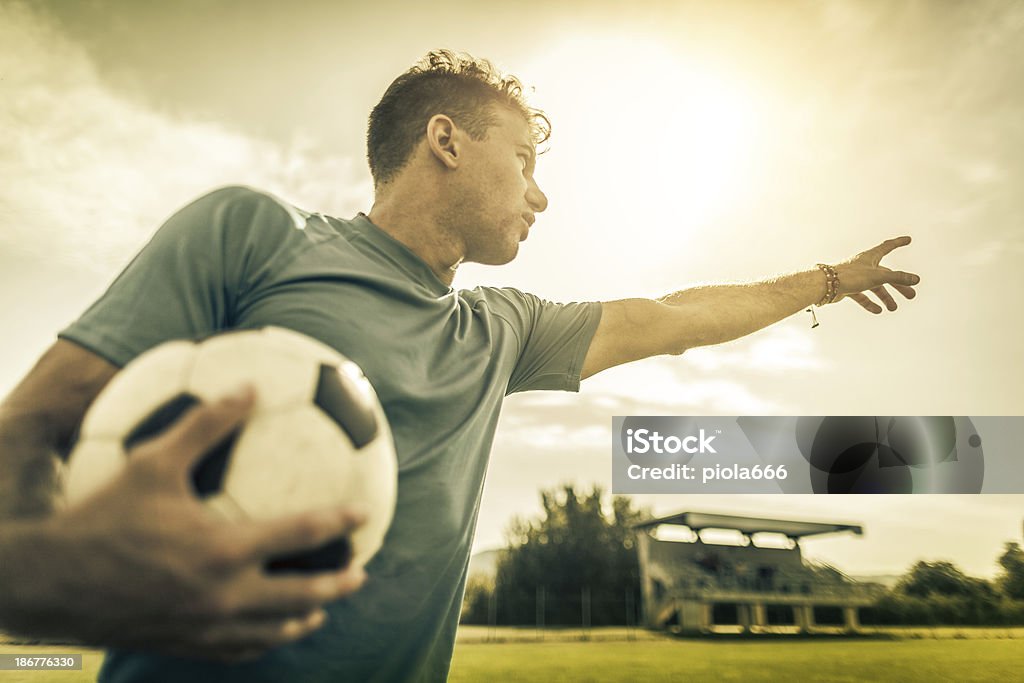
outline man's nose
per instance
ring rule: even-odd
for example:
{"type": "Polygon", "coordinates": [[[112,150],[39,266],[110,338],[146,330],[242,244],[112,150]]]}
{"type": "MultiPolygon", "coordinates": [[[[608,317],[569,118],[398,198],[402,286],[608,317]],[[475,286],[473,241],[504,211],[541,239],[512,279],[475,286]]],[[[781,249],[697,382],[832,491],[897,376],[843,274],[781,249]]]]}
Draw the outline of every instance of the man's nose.
{"type": "Polygon", "coordinates": [[[542,212],[547,208],[548,202],[546,195],[540,189],[536,182],[532,181],[527,190],[526,199],[531,209],[536,213],[542,212]]]}

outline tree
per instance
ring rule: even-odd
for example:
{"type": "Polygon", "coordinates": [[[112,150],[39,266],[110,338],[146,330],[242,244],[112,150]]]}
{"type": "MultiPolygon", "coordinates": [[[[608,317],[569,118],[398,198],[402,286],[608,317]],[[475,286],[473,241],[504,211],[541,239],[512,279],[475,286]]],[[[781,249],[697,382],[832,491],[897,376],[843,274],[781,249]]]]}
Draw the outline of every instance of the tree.
{"type": "Polygon", "coordinates": [[[611,515],[606,515],[602,507],[603,490],[596,485],[589,494],[578,494],[573,485],[564,485],[561,490],[541,491],[543,514],[536,520],[515,519],[508,530],[508,548],[498,563],[495,585],[498,622],[506,624],[533,624],[541,617],[546,624],[579,624],[584,609],[588,609],[592,625],[627,623],[627,605],[639,605],[639,567],[631,525],[646,517],[644,513],[633,509],[629,498],[616,497],[612,500],[611,515]],[[584,608],[583,595],[589,595],[584,608]]]}
{"type": "Polygon", "coordinates": [[[972,598],[986,598],[990,599],[995,597],[992,587],[984,580],[967,576],[954,565],[947,561],[930,562],[920,561],[899,582],[898,586],[905,594],[917,597],[929,597],[934,595],[957,596],[972,598]]]}
{"type": "Polygon", "coordinates": [[[997,623],[1001,620],[998,595],[988,581],[968,576],[948,561],[927,562],[919,561],[897,585],[896,590],[906,598],[896,602],[906,610],[905,616],[912,623],[957,624],[974,624],[997,623]]]}
{"type": "Polygon", "coordinates": [[[1005,553],[997,560],[1003,568],[1003,572],[998,580],[998,584],[1003,594],[1012,599],[1017,600],[1024,600],[1024,550],[1015,542],[1008,542],[1005,546],[1005,553]]]}
{"type": "Polygon", "coordinates": [[[475,624],[488,624],[490,599],[494,589],[494,584],[492,578],[479,576],[469,576],[465,590],[460,623],[475,624]]]}

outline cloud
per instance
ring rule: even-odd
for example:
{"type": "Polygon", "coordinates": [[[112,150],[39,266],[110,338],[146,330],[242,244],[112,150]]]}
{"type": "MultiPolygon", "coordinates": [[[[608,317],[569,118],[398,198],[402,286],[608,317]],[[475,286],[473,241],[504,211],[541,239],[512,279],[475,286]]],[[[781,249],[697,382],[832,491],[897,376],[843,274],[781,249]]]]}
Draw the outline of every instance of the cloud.
{"type": "Polygon", "coordinates": [[[760,332],[746,343],[734,344],[721,347],[706,347],[689,350],[686,355],[687,361],[694,366],[708,372],[715,372],[720,370],[741,371],[776,374],[799,370],[811,371],[824,369],[827,365],[819,350],[816,338],[806,333],[806,329],[789,326],[775,326],[760,332]]]}
{"type": "MultiPolygon", "coordinates": [[[[746,342],[731,344],[719,349],[700,349],[687,352],[682,358],[659,357],[614,368],[585,381],[578,395],[556,392],[530,392],[510,397],[503,410],[494,453],[505,454],[517,463],[516,477],[533,468],[545,476],[559,474],[553,478],[605,481],[611,473],[606,459],[610,453],[612,416],[621,415],[762,415],[800,413],[774,390],[783,371],[792,376],[829,367],[817,354],[817,344],[804,330],[775,326],[746,342]]],[[[504,473],[506,482],[512,474],[504,473]]]]}
{"type": "Polygon", "coordinates": [[[964,265],[977,268],[987,267],[1001,259],[1016,256],[1018,260],[1024,253],[1024,241],[1016,239],[995,239],[986,241],[974,247],[964,255],[964,265]]]}
{"type": "Polygon", "coordinates": [[[977,161],[972,163],[967,163],[963,165],[962,170],[963,177],[966,182],[977,185],[987,185],[1004,179],[1006,174],[1003,168],[996,164],[990,161],[977,161]]]}
{"type": "Polygon", "coordinates": [[[648,360],[619,367],[589,380],[587,389],[620,399],[630,410],[624,414],[714,414],[723,412],[727,414],[769,414],[780,411],[781,406],[764,396],[757,395],[744,383],[736,379],[739,373],[730,373],[729,378],[710,376],[674,358],[653,358],[648,360]]]}
{"type": "Polygon", "coordinates": [[[79,268],[108,272],[125,261],[173,210],[218,185],[241,183],[262,187],[299,204],[346,215],[366,206],[372,193],[368,180],[353,159],[321,154],[300,140],[286,146],[252,138],[214,123],[170,117],[114,94],[104,84],[86,53],[24,3],[0,4],[0,129],[5,130],[0,142],[0,220],[0,248],[30,258],[64,261],[79,268]]]}
{"type": "Polygon", "coordinates": [[[776,326],[760,333],[750,340],[715,349],[705,348],[688,351],[682,358],[657,357],[611,369],[585,381],[578,395],[556,392],[530,392],[510,397],[504,408],[498,438],[498,450],[537,453],[546,463],[569,452],[576,453],[604,454],[610,452],[611,418],[617,415],[756,415],[793,414],[799,412],[770,389],[777,384],[780,373],[787,373],[787,379],[802,372],[816,372],[829,366],[818,354],[816,341],[802,328],[776,326]]]}

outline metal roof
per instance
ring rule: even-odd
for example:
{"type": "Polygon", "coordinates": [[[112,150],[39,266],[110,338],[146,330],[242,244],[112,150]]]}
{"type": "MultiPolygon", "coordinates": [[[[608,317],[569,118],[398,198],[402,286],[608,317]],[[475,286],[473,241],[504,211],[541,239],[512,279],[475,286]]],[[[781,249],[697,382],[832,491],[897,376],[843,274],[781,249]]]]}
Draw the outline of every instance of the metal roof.
{"type": "Polygon", "coordinates": [[[705,529],[718,529],[737,530],[748,535],[760,532],[780,533],[792,538],[799,538],[813,535],[851,531],[858,535],[863,535],[863,529],[860,525],[839,524],[791,520],[785,520],[696,512],[681,512],[675,514],[638,523],[634,528],[650,528],[664,524],[685,526],[697,531],[705,529]]]}

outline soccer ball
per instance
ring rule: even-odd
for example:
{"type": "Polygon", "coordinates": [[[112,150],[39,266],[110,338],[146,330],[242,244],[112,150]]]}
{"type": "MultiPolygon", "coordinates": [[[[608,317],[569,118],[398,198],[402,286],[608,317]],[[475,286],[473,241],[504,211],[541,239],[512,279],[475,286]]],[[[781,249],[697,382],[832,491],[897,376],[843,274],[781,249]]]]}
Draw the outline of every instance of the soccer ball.
{"type": "Polygon", "coordinates": [[[313,551],[273,559],[267,567],[272,571],[312,571],[364,565],[381,546],[394,512],[397,486],[397,463],[390,429],[374,390],[356,365],[331,348],[304,335],[281,328],[269,327],[224,333],[199,341],[169,341],[139,356],[116,375],[90,407],[68,461],[64,490],[67,505],[83,500],[117,475],[133,445],[164,430],[192,405],[217,400],[248,381],[258,394],[250,417],[243,427],[205,454],[191,472],[193,488],[209,509],[228,520],[269,519],[340,504],[356,504],[366,512],[366,522],[347,539],[337,539],[313,551]]]}

